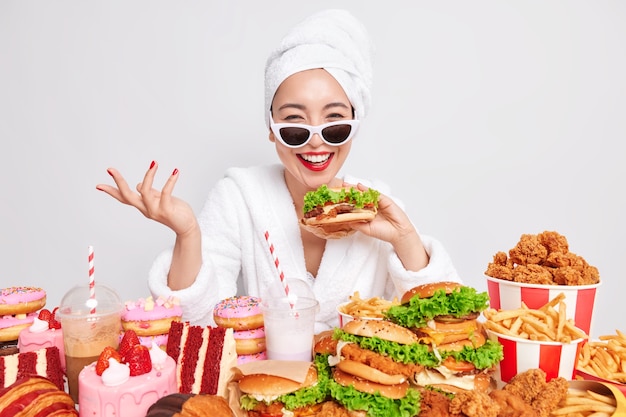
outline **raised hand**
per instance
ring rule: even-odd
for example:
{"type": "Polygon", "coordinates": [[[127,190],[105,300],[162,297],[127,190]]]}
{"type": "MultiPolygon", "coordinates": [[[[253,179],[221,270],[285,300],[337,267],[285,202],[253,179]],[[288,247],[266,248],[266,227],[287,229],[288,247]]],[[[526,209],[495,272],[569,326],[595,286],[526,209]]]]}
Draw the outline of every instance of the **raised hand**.
{"type": "Polygon", "coordinates": [[[184,235],[197,228],[197,221],[192,208],[188,203],[171,195],[178,178],[178,172],[176,168],[167,180],[161,191],[152,187],[158,166],[154,160],[145,175],[143,181],[136,186],[136,192],[131,189],[122,175],[114,168],[106,169],[118,187],[105,184],[98,184],[96,188],[108,194],[120,202],[134,207],[146,217],[162,224],[173,230],[179,236],[184,235]]]}

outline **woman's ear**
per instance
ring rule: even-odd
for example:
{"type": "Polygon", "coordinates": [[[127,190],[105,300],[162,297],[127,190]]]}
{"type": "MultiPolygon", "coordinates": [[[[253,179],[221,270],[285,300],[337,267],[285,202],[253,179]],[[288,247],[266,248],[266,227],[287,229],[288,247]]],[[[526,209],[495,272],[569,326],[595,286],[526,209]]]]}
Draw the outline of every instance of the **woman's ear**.
{"type": "Polygon", "coordinates": [[[272,130],[270,129],[269,128],[269,133],[268,138],[269,136],[269,141],[274,143],[276,140],[275,136],[272,130]]]}

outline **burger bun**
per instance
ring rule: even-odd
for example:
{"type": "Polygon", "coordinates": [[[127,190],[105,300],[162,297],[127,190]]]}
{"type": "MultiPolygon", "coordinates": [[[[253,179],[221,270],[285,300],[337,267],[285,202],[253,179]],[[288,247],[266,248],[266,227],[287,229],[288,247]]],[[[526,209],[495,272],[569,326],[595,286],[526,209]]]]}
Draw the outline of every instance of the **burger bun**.
{"type": "Polygon", "coordinates": [[[244,394],[259,395],[282,395],[291,393],[299,389],[311,386],[317,382],[318,377],[316,368],[312,365],[309,369],[305,379],[302,383],[290,379],[268,374],[255,374],[245,375],[240,378],[238,382],[239,388],[244,394]]]}
{"type": "Polygon", "coordinates": [[[326,239],[337,239],[349,236],[357,232],[352,226],[358,223],[369,222],[375,218],[377,211],[367,210],[363,210],[347,213],[341,213],[334,217],[329,217],[320,219],[314,218],[302,218],[300,222],[301,227],[319,237],[326,239]]]}
{"type": "Polygon", "coordinates": [[[450,281],[443,281],[439,282],[431,283],[417,286],[405,292],[401,300],[401,304],[406,304],[410,302],[411,298],[417,295],[422,299],[432,297],[436,291],[440,290],[444,290],[446,294],[450,294],[457,289],[463,287],[463,285],[459,283],[450,281]]]}

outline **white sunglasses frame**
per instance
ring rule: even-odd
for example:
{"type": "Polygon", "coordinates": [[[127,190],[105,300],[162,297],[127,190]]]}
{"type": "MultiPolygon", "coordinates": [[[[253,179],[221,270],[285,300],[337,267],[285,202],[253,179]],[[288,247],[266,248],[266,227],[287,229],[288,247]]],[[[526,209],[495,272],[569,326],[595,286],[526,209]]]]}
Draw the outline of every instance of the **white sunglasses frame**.
{"type": "Polygon", "coordinates": [[[337,147],[348,143],[354,136],[357,133],[360,122],[358,119],[336,121],[314,126],[298,123],[275,123],[270,112],[269,123],[270,121],[270,127],[276,138],[285,146],[294,149],[302,147],[309,143],[313,136],[317,133],[323,142],[331,146],[337,147]],[[280,133],[280,128],[288,128],[291,127],[303,128],[309,131],[309,135],[305,142],[300,145],[291,145],[285,142],[280,133]],[[322,134],[322,130],[328,127],[336,126],[338,125],[350,125],[351,129],[350,133],[346,139],[340,143],[333,143],[326,140],[322,134]]]}

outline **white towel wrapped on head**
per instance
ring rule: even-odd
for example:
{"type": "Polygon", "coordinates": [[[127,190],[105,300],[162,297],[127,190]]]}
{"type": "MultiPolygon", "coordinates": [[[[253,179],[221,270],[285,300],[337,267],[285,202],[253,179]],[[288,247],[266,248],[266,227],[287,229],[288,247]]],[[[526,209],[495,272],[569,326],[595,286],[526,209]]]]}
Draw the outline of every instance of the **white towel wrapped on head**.
{"type": "Polygon", "coordinates": [[[323,68],[335,78],[343,88],[355,111],[357,119],[363,119],[369,111],[372,76],[371,54],[373,48],[365,27],[351,14],[345,10],[329,9],[315,14],[307,18],[290,30],[275,50],[268,57],[265,70],[265,109],[266,123],[269,125],[271,103],[278,87],[289,76],[301,71],[318,68],[323,68]]]}

